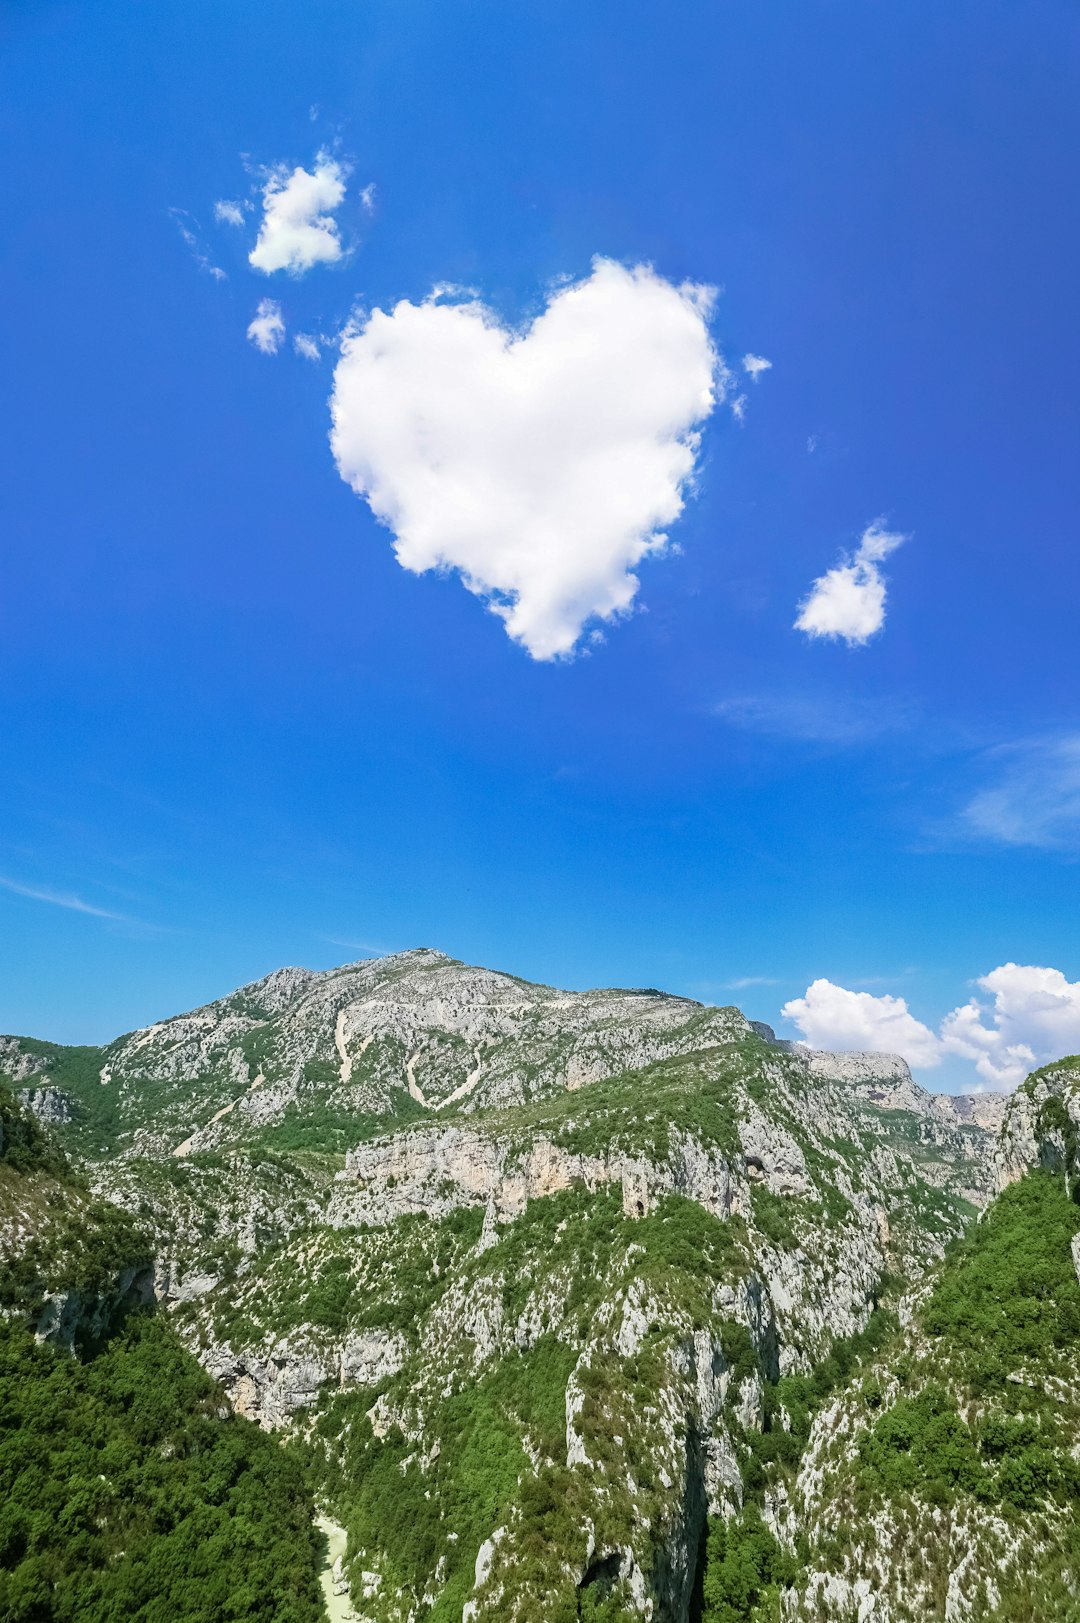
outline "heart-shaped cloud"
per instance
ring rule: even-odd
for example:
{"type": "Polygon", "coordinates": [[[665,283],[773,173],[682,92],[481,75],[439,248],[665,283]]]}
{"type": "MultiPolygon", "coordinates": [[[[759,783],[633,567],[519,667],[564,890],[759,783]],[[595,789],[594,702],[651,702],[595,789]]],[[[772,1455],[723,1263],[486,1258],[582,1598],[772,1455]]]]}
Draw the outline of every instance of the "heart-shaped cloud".
{"type": "Polygon", "coordinates": [[[512,333],[479,301],[449,302],[438,292],[419,306],[403,300],[388,313],[377,309],[345,336],[334,379],[331,442],[340,473],[395,535],[395,556],[411,572],[450,568],[504,620],[509,634],[539,660],[571,654],[589,619],[610,620],[628,609],[640,584],[633,570],[643,556],[663,550],[694,470],[699,427],[727,386],[728,375],[708,335],[712,290],[698,285],[674,286],[647,267],[596,260],[588,278],[559,290],[527,331],[512,333]]]}

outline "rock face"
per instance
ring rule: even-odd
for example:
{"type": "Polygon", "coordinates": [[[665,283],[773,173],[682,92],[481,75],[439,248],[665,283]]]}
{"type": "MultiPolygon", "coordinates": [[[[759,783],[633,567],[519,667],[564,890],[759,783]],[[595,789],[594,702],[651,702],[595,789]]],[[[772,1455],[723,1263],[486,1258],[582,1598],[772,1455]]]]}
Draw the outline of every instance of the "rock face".
{"type": "Polygon", "coordinates": [[[48,1086],[21,1090],[19,1098],[37,1119],[48,1125],[64,1125],[72,1120],[72,1109],[71,1102],[67,1095],[57,1088],[48,1086]]]}
{"type": "Polygon", "coordinates": [[[77,1342],[95,1342],[101,1340],[121,1315],[132,1308],[148,1305],[153,1299],[153,1272],[147,1265],[134,1265],[121,1269],[98,1290],[87,1290],[72,1286],[46,1292],[34,1322],[36,1339],[73,1350],[77,1342]]]}
{"type": "Polygon", "coordinates": [[[1037,1166],[1063,1169],[1071,1176],[1076,1163],[1077,1134],[1080,1130],[1080,1061],[1070,1060],[1038,1070],[1008,1099],[994,1154],[995,1183],[998,1190],[1004,1189],[1031,1168],[1037,1166]]]}
{"type": "Polygon", "coordinates": [[[384,1225],[410,1213],[440,1218],[463,1206],[484,1205],[497,1223],[519,1217],[530,1201],[575,1188],[593,1191],[615,1183],[621,1187],[625,1214],[643,1216],[664,1193],[679,1193],[720,1217],[730,1216],[734,1198],[731,1168],[715,1149],[689,1137],[676,1137],[662,1164],[610,1147],[597,1154],[577,1153],[542,1135],[524,1146],[511,1136],[490,1135],[469,1127],[419,1129],[373,1141],[349,1153],[327,1209],[327,1219],[333,1226],[384,1225]]]}
{"type": "Polygon", "coordinates": [[[350,1388],[371,1389],[397,1373],[405,1359],[405,1339],[381,1330],[346,1337],[330,1351],[299,1335],[281,1337],[262,1357],[236,1352],[225,1346],[214,1346],[202,1357],[206,1368],[223,1386],[237,1411],[271,1430],[285,1425],[298,1410],[310,1408],[330,1388],[341,1392],[350,1388]]]}

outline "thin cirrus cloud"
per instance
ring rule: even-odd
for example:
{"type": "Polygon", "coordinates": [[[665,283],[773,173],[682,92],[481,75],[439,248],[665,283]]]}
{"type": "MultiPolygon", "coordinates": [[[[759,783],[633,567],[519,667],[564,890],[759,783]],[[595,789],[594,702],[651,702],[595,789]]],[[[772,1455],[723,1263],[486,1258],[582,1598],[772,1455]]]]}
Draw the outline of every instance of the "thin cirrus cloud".
{"type": "Polygon", "coordinates": [[[974,793],[961,812],[961,829],[968,836],[1001,844],[1052,849],[1076,849],[1080,842],[1080,734],[1065,734],[1001,746],[984,758],[990,781],[974,793]]]}
{"type": "Polygon", "coordinates": [[[279,303],[272,299],[264,299],[259,302],[256,313],[247,329],[247,337],[263,354],[272,355],[277,353],[285,337],[286,328],[279,303]]]}
{"type": "Polygon", "coordinates": [[[880,564],[908,537],[885,529],[879,519],[866,529],[854,554],[815,580],[810,592],[800,605],[794,626],[812,638],[843,640],[851,647],[865,645],[884,625],[887,588],[880,564]]]}
{"type": "Polygon", "coordinates": [[[852,695],[806,692],[779,692],[735,695],[715,703],[712,714],[731,727],[769,737],[808,744],[841,748],[868,742],[912,727],[917,719],[917,710],[908,700],[864,698],[852,695]]]}
{"type": "Polygon", "coordinates": [[[389,311],[374,310],[345,335],[333,382],[331,443],[340,474],[392,532],[397,560],[408,571],[450,570],[504,622],[508,635],[538,661],[572,655],[590,622],[611,622],[629,611],[640,585],[635,569],[645,557],[661,555],[693,484],[701,426],[731,381],[710,337],[711,288],[671,284],[650,267],[597,259],[585,279],[558,289],[528,329],[511,331],[477,297],[436,292],[421,305],[403,301],[389,311]]]}
{"type": "Polygon", "coordinates": [[[915,1070],[933,1068],[949,1055],[971,1062],[981,1087],[1000,1090],[1016,1088],[1032,1069],[1080,1050],[1080,982],[1070,982],[1060,969],[1009,962],[976,979],[977,994],[945,1016],[936,1033],[912,1013],[905,998],[851,990],[823,978],[812,982],[804,996],[785,1003],[781,1015],[795,1025],[802,1040],[812,1048],[900,1054],[915,1070]]]}
{"type": "Polygon", "coordinates": [[[324,151],[317,156],[312,171],[298,166],[290,172],[286,166],[276,166],[270,173],[263,188],[263,216],[255,246],[249,254],[249,263],[257,270],[268,275],[281,270],[298,277],[318,264],[331,264],[341,259],[344,252],[339,227],[333,214],[345,198],[347,169],[324,151]]]}
{"type": "Polygon", "coordinates": [[[21,897],[70,911],[109,921],[128,923],[138,922],[126,915],[87,903],[75,894],[56,891],[46,887],[28,885],[0,876],[0,888],[21,897]]]}
{"type": "Polygon", "coordinates": [[[227,280],[227,273],[212,261],[201,240],[197,224],[187,210],[172,207],[168,212],[176,225],[181,238],[191,255],[199,270],[211,276],[214,280],[219,282],[227,280]]]}

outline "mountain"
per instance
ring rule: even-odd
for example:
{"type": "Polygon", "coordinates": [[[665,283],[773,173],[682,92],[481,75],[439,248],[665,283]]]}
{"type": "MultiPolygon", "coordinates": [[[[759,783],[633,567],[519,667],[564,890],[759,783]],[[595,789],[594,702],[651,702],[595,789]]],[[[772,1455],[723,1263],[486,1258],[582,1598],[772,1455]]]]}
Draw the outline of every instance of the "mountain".
{"type": "MultiPolygon", "coordinates": [[[[982,1617],[1028,1614],[965,1611],[964,1584],[912,1587],[898,1565],[924,1484],[882,1509],[894,1481],[860,1476],[898,1402],[925,1405],[922,1372],[957,1361],[949,1403],[970,1403],[955,1283],[999,1266],[977,1249],[1023,1208],[1025,1231],[1046,1230],[1048,1293],[1069,1318],[1059,1241],[1068,1226],[1077,1111],[1066,1065],[1008,1101],[928,1095],[894,1056],[805,1053],[728,1009],[645,990],[556,991],[420,950],[322,973],[284,969],[219,1001],[91,1050],[0,1038],[0,1073],[39,1119],[43,1152],[73,1156],[86,1189],[59,1197],[74,1216],[92,1204],[130,1226],[130,1264],[93,1303],[56,1308],[64,1281],[42,1275],[32,1331],[79,1348],[89,1338],[53,1333],[54,1319],[95,1315],[97,1341],[149,1313],[226,1394],[230,1409],[279,1439],[345,1547],[322,1574],[334,1613],[380,1623],[657,1619],[982,1617]],[[836,1539],[865,1500],[865,1536],[841,1557],[836,1539]],[[131,1314],[133,1280],[156,1307],[131,1314]]],[[[914,1547],[952,1576],[963,1553],[936,1526],[932,1498],[914,1547]]],[[[985,1518],[1045,1521],[1047,1498],[1002,1511],[998,1470],[985,1518]]],[[[1067,1560],[1053,1580],[1071,1594],[1067,1560]]],[[[1017,1547],[1044,1548],[1029,1529],[1017,1547]]]]}

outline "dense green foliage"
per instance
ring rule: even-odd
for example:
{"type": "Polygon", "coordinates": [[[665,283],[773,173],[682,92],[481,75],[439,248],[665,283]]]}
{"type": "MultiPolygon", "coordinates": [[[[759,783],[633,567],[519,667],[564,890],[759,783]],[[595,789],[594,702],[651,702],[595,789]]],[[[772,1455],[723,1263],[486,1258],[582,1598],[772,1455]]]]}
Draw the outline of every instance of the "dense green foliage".
{"type": "Polygon", "coordinates": [[[708,1529],[702,1590],[702,1616],[706,1623],[745,1623],[752,1618],[757,1623],[779,1616],[777,1608],[781,1588],[795,1580],[798,1572],[797,1560],[784,1552],[762,1521],[758,1506],[750,1502],[738,1518],[727,1521],[714,1518],[708,1529]]]}
{"type": "Polygon", "coordinates": [[[1080,1333],[1080,1287],[1072,1261],[1070,1242],[1080,1227],[1080,1213],[1058,1177],[1039,1170],[1007,1189],[951,1254],[920,1319],[956,1397],[935,1380],[918,1382],[903,1357],[895,1367],[903,1391],[860,1439],[858,1488],[864,1506],[876,1496],[915,1494],[934,1505],[949,1506],[964,1492],[986,1503],[1030,1511],[1051,1497],[1080,1511],[1080,1471],[1062,1431],[1060,1406],[1045,1388],[1064,1359],[1071,1367],[1080,1333]],[[979,1402],[971,1414],[961,1412],[968,1394],[979,1402]]]}
{"type": "Polygon", "coordinates": [[[1080,1227],[1080,1210],[1069,1200],[1061,1179],[1046,1172],[1034,1172],[1005,1191],[954,1250],[922,1315],[923,1327],[962,1368],[973,1392],[1004,1391],[1018,1365],[1028,1362],[1045,1375],[1066,1348],[1074,1348],[1080,1334],[1080,1288],[1071,1255],[1071,1242],[1080,1227]]]}
{"type": "Polygon", "coordinates": [[[317,1582],[318,1540],[312,1529],[313,1508],[298,1462],[276,1442],[228,1411],[218,1390],[160,1319],[139,1316],[86,1362],[35,1341],[23,1327],[0,1320],[0,1623],[113,1623],[122,1618],[151,1623],[223,1623],[227,1620],[315,1623],[323,1615],[317,1582]]]}
{"type": "MultiPolygon", "coordinates": [[[[925,1581],[923,1616],[944,1618],[957,1547],[947,1530],[962,1524],[974,1561],[969,1578],[993,1572],[992,1589],[972,1602],[977,1623],[1033,1623],[1037,1619],[1080,1620],[1080,1465],[1073,1450],[1080,1422],[1076,1353],[1080,1338],[1080,1289],[1070,1247],[1080,1228],[1080,1212],[1060,1171],[1036,1170],[1005,1190],[950,1252],[914,1324],[884,1347],[871,1374],[851,1387],[854,1412],[866,1418],[852,1459],[842,1459],[833,1489],[834,1520],[813,1559],[832,1569],[868,1541],[868,1531],[883,1514],[895,1529],[898,1546],[890,1558],[897,1574],[916,1566],[925,1581]]],[[[1043,1127],[1062,1132],[1053,1111],[1043,1127]]]]}

